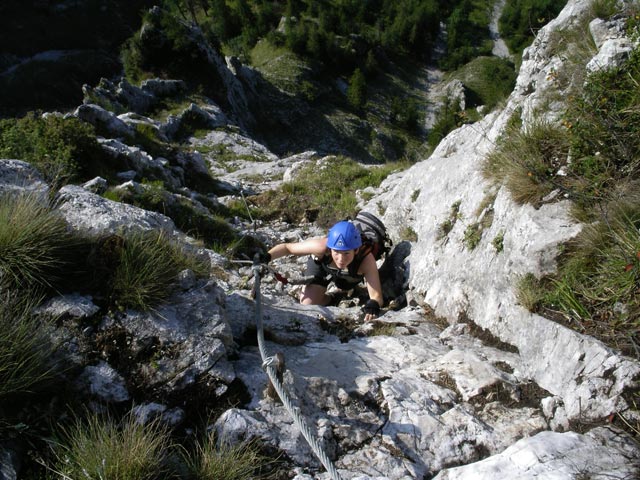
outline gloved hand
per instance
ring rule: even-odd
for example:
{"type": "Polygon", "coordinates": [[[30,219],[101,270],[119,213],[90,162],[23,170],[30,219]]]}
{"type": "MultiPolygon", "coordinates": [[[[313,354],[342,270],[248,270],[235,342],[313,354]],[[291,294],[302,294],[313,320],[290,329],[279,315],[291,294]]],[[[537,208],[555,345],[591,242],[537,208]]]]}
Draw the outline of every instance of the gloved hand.
{"type": "Polygon", "coordinates": [[[365,304],[363,307],[363,312],[367,315],[378,316],[380,312],[380,306],[377,301],[373,299],[369,299],[365,304]]]}
{"type": "Polygon", "coordinates": [[[257,258],[258,262],[262,264],[266,264],[270,262],[272,258],[271,259],[271,255],[268,252],[261,250],[255,253],[254,259],[257,258]]]}

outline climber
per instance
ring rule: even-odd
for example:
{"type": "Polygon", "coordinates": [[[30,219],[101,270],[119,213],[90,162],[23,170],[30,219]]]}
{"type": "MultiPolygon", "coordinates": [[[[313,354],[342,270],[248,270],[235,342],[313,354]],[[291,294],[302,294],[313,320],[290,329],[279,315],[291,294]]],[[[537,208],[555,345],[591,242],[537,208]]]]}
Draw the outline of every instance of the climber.
{"type": "Polygon", "coordinates": [[[326,290],[332,280],[336,287],[342,290],[350,290],[365,280],[369,298],[363,308],[365,315],[364,320],[369,321],[378,316],[383,302],[382,287],[375,258],[368,249],[364,248],[360,233],[354,224],[345,220],[337,223],[330,229],[326,237],[318,237],[295,243],[280,243],[262,255],[261,261],[266,262],[288,255],[310,255],[305,275],[312,277],[304,287],[299,298],[301,305],[330,305],[334,299],[326,290]]]}

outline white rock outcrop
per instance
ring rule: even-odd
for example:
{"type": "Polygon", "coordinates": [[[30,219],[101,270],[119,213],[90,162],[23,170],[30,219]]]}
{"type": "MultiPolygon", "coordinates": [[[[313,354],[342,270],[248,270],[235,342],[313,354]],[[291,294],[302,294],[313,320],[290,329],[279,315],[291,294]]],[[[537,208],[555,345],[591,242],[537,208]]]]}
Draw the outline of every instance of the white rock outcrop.
{"type": "Polygon", "coordinates": [[[603,449],[603,444],[616,445],[616,433],[605,428],[597,428],[584,435],[580,435],[573,432],[562,433],[542,432],[533,437],[520,440],[500,454],[470,465],[449,469],[437,475],[433,480],[484,480],[507,479],[532,480],[544,478],[554,479],[603,478],[617,479],[634,478],[637,474],[636,469],[624,465],[629,462],[633,463],[640,452],[623,445],[613,449],[603,449]],[[604,462],[593,462],[594,458],[601,458],[604,462]]]}
{"type": "MultiPolygon", "coordinates": [[[[525,127],[556,87],[549,73],[562,66],[560,58],[550,54],[548,40],[555,30],[569,27],[586,13],[588,1],[569,1],[560,15],[541,30],[533,44],[525,52],[516,87],[505,108],[487,116],[477,123],[460,127],[441,142],[429,159],[389,179],[381,185],[381,193],[369,203],[374,213],[377,205],[387,206],[383,218],[397,238],[409,224],[419,239],[412,244],[410,286],[413,292],[440,315],[454,324],[462,314],[517,349],[524,362],[521,373],[563,400],[563,413],[570,419],[600,418],[629,408],[621,395],[624,388],[634,385],[640,377],[640,365],[616,353],[599,342],[532,313],[519,305],[515,295],[515,285],[522,276],[529,273],[538,277],[554,271],[558,248],[580,232],[582,226],[570,217],[568,200],[545,204],[537,209],[530,205],[519,205],[512,201],[505,187],[496,190],[483,176],[481,171],[484,158],[494,147],[512,112],[521,109],[525,127]],[[472,250],[465,245],[465,235],[469,226],[480,221],[490,210],[493,217],[491,225],[483,231],[479,243],[472,250]],[[450,216],[454,203],[457,207],[457,220],[446,237],[441,238],[440,227],[450,216]],[[502,236],[503,249],[499,252],[492,242],[502,236]]],[[[547,112],[549,122],[560,113],[562,105],[556,105],[547,112]]]]}

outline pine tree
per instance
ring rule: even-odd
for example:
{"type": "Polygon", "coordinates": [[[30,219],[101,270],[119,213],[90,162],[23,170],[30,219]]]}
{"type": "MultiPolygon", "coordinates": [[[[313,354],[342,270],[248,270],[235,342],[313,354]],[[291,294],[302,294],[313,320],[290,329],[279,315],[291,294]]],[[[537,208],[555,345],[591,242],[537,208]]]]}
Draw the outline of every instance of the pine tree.
{"type": "Polygon", "coordinates": [[[356,68],[350,79],[347,94],[347,98],[350,105],[356,109],[360,109],[364,107],[366,103],[366,80],[364,75],[360,69],[356,68]]]}

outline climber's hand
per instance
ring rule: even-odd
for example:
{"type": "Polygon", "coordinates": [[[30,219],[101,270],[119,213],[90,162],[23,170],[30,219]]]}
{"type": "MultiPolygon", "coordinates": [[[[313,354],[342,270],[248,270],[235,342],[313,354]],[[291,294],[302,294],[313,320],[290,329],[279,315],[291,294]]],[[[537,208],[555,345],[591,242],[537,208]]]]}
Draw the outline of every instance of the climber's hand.
{"type": "Polygon", "coordinates": [[[254,255],[254,261],[256,261],[261,264],[268,264],[271,260],[272,258],[270,253],[263,250],[258,250],[254,255]]]}
{"type": "Polygon", "coordinates": [[[380,311],[380,306],[377,301],[373,299],[369,299],[365,304],[362,309],[365,314],[364,320],[366,322],[370,321],[374,319],[379,315],[380,311]]]}

